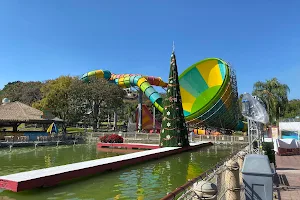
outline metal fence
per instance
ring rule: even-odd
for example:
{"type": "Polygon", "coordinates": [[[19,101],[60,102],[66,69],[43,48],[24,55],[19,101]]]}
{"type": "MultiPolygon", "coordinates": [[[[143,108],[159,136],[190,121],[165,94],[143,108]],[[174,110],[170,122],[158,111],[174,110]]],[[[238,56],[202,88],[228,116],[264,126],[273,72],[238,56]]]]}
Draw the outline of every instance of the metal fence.
{"type": "Polygon", "coordinates": [[[248,143],[248,137],[246,136],[237,136],[221,135],[196,135],[195,138],[195,140],[204,141],[221,142],[220,143],[224,142],[239,143],[248,143]]]}
{"type": "MultiPolygon", "coordinates": [[[[189,135],[190,142],[191,141],[195,141],[193,142],[202,141],[209,141],[217,143],[248,143],[248,137],[246,136],[240,136],[220,135],[192,135],[194,136],[189,135]]],[[[123,137],[125,142],[127,141],[136,140],[134,141],[139,141],[139,140],[144,142],[148,140],[151,141],[159,141],[160,139],[160,134],[154,133],[147,133],[127,132],[122,132],[120,133],[116,132],[116,134],[118,134],[123,137]]],[[[92,138],[97,139],[102,136],[109,134],[113,134],[110,132],[95,132],[93,133],[89,133],[89,137],[92,138]]]]}
{"type": "MultiPolygon", "coordinates": [[[[59,135],[57,136],[37,136],[35,141],[38,142],[50,142],[68,140],[83,140],[84,137],[79,135],[71,135],[65,136],[59,135]]],[[[29,136],[4,136],[4,142],[9,143],[11,143],[34,142],[29,140],[29,136]]]]}
{"type": "MultiPolygon", "coordinates": [[[[160,200],[186,200],[207,199],[202,197],[201,196],[195,189],[195,187],[199,184],[203,183],[202,181],[213,183],[217,186],[217,194],[215,199],[221,200],[225,200],[226,193],[231,192],[233,191],[229,188],[227,188],[227,184],[226,183],[228,180],[225,181],[226,177],[225,176],[225,172],[228,168],[229,167],[225,165],[226,162],[230,160],[237,161],[240,156],[241,156],[240,152],[244,151],[242,152],[248,153],[248,146],[241,150],[242,151],[235,152],[229,156],[225,159],[216,164],[214,168],[212,168],[205,172],[200,175],[200,176],[188,181],[187,183],[179,187],[175,190],[169,193],[164,197],[160,200]]],[[[241,185],[238,191],[239,194],[241,198],[238,199],[244,200],[245,199],[243,194],[244,194],[243,186],[241,185]]],[[[238,172],[240,175],[240,168],[238,168],[239,172],[238,172]]],[[[241,179],[240,178],[239,183],[241,183],[241,179]]]]}

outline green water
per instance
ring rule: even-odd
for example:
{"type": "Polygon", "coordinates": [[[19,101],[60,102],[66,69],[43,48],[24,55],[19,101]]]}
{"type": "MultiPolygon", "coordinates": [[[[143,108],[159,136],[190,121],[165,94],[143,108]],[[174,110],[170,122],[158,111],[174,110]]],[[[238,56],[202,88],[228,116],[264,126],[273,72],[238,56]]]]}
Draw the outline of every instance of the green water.
{"type": "MultiPolygon", "coordinates": [[[[138,199],[140,200],[145,199],[150,200],[159,199],[164,196],[168,192],[183,184],[188,180],[197,176],[240,147],[236,146],[210,146],[194,151],[171,156],[163,159],[155,160],[121,169],[116,171],[104,173],[83,179],[65,183],[52,187],[46,188],[42,188],[16,193],[0,190],[0,200],[63,200],[105,200],[124,199],[129,200],[138,199]]],[[[97,150],[96,145],[78,145],[74,146],[46,147],[40,147],[36,150],[33,148],[16,148],[11,151],[0,149],[0,175],[3,175],[42,168],[95,159],[119,155],[121,153],[111,152],[101,152],[97,150]]]]}

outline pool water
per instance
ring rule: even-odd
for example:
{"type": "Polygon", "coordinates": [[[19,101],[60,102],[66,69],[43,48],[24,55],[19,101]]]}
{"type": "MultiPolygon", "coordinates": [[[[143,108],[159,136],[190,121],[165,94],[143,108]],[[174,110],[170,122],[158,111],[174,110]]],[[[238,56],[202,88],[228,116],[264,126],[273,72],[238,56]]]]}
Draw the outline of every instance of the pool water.
{"type": "MultiPolygon", "coordinates": [[[[131,166],[110,172],[102,173],[98,175],[66,182],[53,187],[46,188],[42,188],[16,193],[0,190],[0,199],[13,200],[105,200],[126,199],[152,200],[161,198],[174,189],[183,184],[189,179],[194,178],[211,167],[234,151],[241,148],[240,146],[216,146],[204,147],[194,151],[187,152],[148,162],[131,166]]],[[[95,159],[120,155],[125,152],[106,151],[108,152],[99,151],[96,147],[96,144],[84,144],[84,145],[49,147],[40,147],[35,150],[34,148],[15,148],[10,152],[6,149],[0,149],[0,175],[5,175],[25,171],[67,164],[95,159]]]]}

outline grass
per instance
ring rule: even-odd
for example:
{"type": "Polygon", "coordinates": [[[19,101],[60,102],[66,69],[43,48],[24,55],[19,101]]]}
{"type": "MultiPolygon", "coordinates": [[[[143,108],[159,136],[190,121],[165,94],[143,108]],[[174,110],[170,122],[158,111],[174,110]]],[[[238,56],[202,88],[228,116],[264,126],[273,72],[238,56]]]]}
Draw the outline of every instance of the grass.
{"type": "Polygon", "coordinates": [[[245,136],[244,132],[240,131],[237,131],[233,133],[233,136],[245,136]]]}
{"type": "MultiPolygon", "coordinates": [[[[107,122],[101,122],[101,125],[107,125],[110,123],[107,122]]],[[[123,125],[125,123],[123,122],[117,122],[117,125],[123,125]]],[[[113,122],[112,122],[109,124],[113,125],[113,122]]]]}
{"type": "MultiPolygon", "coordinates": [[[[85,128],[80,128],[72,127],[68,127],[67,129],[67,133],[71,134],[74,133],[85,132],[85,128]]],[[[91,132],[94,130],[90,129],[87,129],[87,132],[91,132]]]]}

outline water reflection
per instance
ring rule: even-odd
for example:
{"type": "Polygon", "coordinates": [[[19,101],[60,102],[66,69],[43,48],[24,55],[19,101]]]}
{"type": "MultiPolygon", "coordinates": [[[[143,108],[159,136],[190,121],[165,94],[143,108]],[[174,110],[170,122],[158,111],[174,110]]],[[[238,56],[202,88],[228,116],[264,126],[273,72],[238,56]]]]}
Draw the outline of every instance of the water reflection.
{"type": "MultiPolygon", "coordinates": [[[[16,200],[16,199],[8,197],[9,196],[0,196],[0,200],[16,200]]],[[[1,192],[1,191],[0,190],[0,192],[1,192]]]]}

